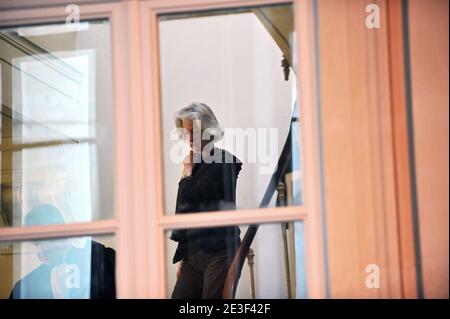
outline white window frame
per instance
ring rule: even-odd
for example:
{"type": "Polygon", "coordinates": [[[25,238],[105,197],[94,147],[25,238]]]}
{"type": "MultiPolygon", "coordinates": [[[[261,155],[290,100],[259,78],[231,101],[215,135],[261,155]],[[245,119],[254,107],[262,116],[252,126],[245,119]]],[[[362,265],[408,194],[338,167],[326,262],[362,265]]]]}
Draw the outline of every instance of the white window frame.
{"type": "MultiPolygon", "coordinates": [[[[115,199],[116,216],[113,220],[95,221],[87,223],[15,228],[0,228],[0,241],[12,241],[75,236],[108,234],[116,236],[116,281],[118,298],[167,298],[166,231],[178,228],[269,223],[302,220],[305,226],[306,277],[308,298],[325,298],[327,294],[325,270],[323,222],[321,215],[321,204],[317,112],[315,32],[314,25],[314,0],[142,0],[129,0],[120,2],[97,4],[80,4],[81,20],[108,18],[111,24],[114,105],[115,119],[115,199]],[[250,209],[239,211],[170,215],[164,215],[162,162],[161,115],[159,72],[158,14],[173,12],[185,12],[205,9],[228,8],[279,3],[294,3],[299,86],[299,95],[304,175],[304,205],[278,208],[250,209]]],[[[50,7],[5,11],[0,12],[0,26],[65,21],[65,6],[50,7]]]]}

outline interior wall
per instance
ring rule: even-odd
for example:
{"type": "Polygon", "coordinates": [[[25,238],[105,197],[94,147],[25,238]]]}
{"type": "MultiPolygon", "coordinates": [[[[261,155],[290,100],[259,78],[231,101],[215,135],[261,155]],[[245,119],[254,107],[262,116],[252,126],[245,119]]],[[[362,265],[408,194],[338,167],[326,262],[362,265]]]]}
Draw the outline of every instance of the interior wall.
{"type": "Polygon", "coordinates": [[[444,0],[423,1],[419,0],[409,0],[409,29],[411,84],[414,148],[417,197],[422,275],[424,294],[425,298],[449,298],[449,292],[449,116],[449,50],[448,31],[449,21],[448,17],[449,7],[448,1],[444,0]]]}

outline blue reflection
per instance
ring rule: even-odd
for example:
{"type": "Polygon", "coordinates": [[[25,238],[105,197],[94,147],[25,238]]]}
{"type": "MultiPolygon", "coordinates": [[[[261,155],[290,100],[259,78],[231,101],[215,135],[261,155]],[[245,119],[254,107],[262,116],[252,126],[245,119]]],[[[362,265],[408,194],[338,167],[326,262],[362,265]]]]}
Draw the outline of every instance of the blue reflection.
{"type": "MultiPolygon", "coordinates": [[[[17,282],[11,293],[10,298],[17,299],[42,298],[46,299],[63,298],[85,299],[90,298],[115,298],[115,254],[114,250],[94,241],[89,237],[76,238],[49,240],[35,242],[36,251],[41,264],[28,274],[17,282]]],[[[65,223],[62,215],[56,207],[49,205],[41,205],[32,209],[25,218],[25,225],[33,226],[65,223]]]]}

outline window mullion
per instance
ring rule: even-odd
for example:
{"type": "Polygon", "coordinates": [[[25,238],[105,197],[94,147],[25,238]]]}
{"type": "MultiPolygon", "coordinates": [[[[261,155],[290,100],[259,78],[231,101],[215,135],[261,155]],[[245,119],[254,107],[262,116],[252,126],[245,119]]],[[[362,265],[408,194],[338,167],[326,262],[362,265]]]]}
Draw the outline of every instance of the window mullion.
{"type": "Polygon", "coordinates": [[[71,237],[89,235],[99,235],[115,233],[118,225],[116,220],[105,220],[101,221],[96,221],[84,223],[79,223],[55,225],[36,226],[24,227],[6,227],[0,229],[0,242],[7,241],[32,240],[43,239],[67,237],[71,237]]]}

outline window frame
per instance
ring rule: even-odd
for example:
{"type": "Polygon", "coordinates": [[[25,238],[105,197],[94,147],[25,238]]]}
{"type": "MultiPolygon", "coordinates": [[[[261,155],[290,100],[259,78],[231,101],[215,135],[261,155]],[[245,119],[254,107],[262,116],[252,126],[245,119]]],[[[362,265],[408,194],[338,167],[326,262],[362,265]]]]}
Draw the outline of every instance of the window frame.
{"type": "MultiPolygon", "coordinates": [[[[22,227],[8,227],[0,228],[0,242],[22,241],[68,237],[108,235],[115,236],[117,244],[119,244],[117,238],[122,234],[119,226],[120,212],[119,206],[129,194],[118,195],[117,189],[119,176],[127,176],[123,164],[117,163],[117,158],[126,146],[123,140],[121,144],[117,140],[119,133],[128,134],[118,116],[126,111],[123,103],[126,93],[125,87],[126,81],[120,78],[117,74],[125,74],[125,68],[121,67],[120,60],[124,55],[124,49],[118,44],[123,41],[124,33],[120,28],[123,21],[119,3],[111,4],[80,5],[80,20],[109,19],[111,28],[112,62],[114,75],[112,91],[114,92],[115,130],[116,147],[115,154],[116,161],[114,169],[116,174],[115,187],[115,193],[116,211],[115,218],[82,223],[75,223],[60,225],[53,225],[22,227]]],[[[64,22],[66,18],[65,6],[47,7],[45,1],[37,3],[31,8],[0,11],[0,27],[40,24],[59,22],[64,22]]],[[[117,249],[117,267],[125,268],[121,263],[120,250],[117,249]]]]}
{"type": "Polygon", "coordinates": [[[150,255],[158,256],[158,267],[154,275],[160,275],[155,297],[162,298],[167,297],[166,277],[166,265],[165,232],[172,229],[192,227],[256,224],[291,221],[303,221],[305,226],[305,238],[307,285],[308,298],[323,298],[327,297],[324,257],[324,241],[322,225],[321,206],[319,159],[318,136],[318,121],[315,65],[317,58],[314,43],[315,33],[314,0],[296,0],[292,1],[278,0],[241,1],[237,0],[224,1],[220,0],[143,0],[140,9],[141,26],[140,30],[142,39],[151,39],[141,43],[142,47],[143,85],[151,90],[144,90],[143,100],[147,113],[143,114],[146,127],[153,127],[153,135],[152,142],[153,150],[148,152],[149,158],[155,167],[153,176],[154,180],[152,193],[156,194],[153,209],[156,214],[157,231],[153,239],[157,243],[150,255]],[[193,12],[206,9],[220,9],[283,3],[292,3],[295,17],[296,48],[299,73],[298,92],[302,92],[299,99],[300,107],[300,116],[303,120],[299,133],[302,137],[305,200],[304,205],[300,206],[239,210],[239,215],[234,211],[226,211],[175,215],[169,216],[165,214],[164,204],[161,126],[160,120],[162,109],[160,99],[158,21],[158,14],[182,12],[193,12]]]}
{"type": "MultiPolygon", "coordinates": [[[[166,238],[165,231],[176,228],[254,224],[293,221],[303,221],[305,229],[305,245],[307,292],[308,298],[326,298],[327,288],[320,178],[320,161],[317,89],[317,51],[315,45],[316,30],[315,21],[315,0],[146,0],[140,1],[133,0],[109,3],[93,4],[80,4],[80,20],[108,18],[111,26],[114,107],[115,117],[115,218],[85,223],[11,228],[0,228],[0,241],[12,241],[90,235],[116,235],[116,282],[118,298],[167,298],[166,238]],[[227,211],[168,216],[164,214],[162,162],[161,115],[159,68],[158,14],[272,4],[293,3],[296,35],[296,57],[298,65],[298,84],[300,116],[303,120],[299,133],[302,137],[304,184],[304,205],[298,206],[244,210],[238,214],[234,211],[227,211]]],[[[66,21],[65,6],[60,3],[54,7],[45,7],[43,0],[42,6],[0,12],[0,27],[15,25],[66,21]]]]}

